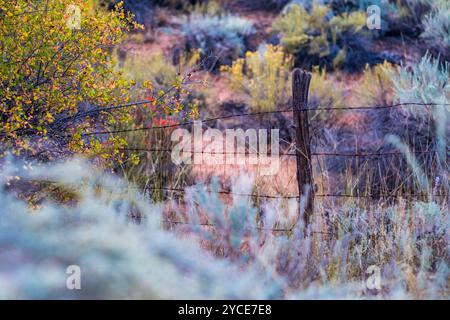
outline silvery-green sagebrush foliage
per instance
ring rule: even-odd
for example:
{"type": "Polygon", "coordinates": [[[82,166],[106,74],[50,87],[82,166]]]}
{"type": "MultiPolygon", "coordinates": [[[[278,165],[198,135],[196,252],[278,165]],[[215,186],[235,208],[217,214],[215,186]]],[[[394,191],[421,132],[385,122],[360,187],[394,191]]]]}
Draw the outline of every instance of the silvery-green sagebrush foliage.
{"type": "Polygon", "coordinates": [[[161,207],[150,204],[134,192],[123,193],[125,185],[119,181],[102,175],[79,161],[47,167],[37,167],[25,170],[20,166],[12,164],[2,168],[1,176],[2,184],[12,176],[20,175],[22,179],[33,179],[55,181],[68,186],[81,186],[78,203],[72,207],[44,202],[39,209],[30,210],[25,203],[2,190],[0,194],[0,298],[192,298],[236,298],[240,297],[267,298],[272,295],[279,296],[279,291],[260,281],[259,275],[250,271],[243,271],[227,262],[214,259],[187,240],[182,240],[160,229],[161,207]],[[81,290],[70,291],[66,289],[66,268],[70,265],[79,265],[81,269],[81,290]],[[126,217],[132,207],[146,216],[141,225],[128,224],[126,217]]]}
{"type": "Polygon", "coordinates": [[[228,63],[242,54],[245,50],[245,39],[255,31],[252,23],[246,19],[229,14],[223,14],[213,15],[192,13],[191,15],[181,20],[181,28],[182,32],[186,37],[188,46],[198,48],[206,56],[212,56],[218,59],[220,63],[228,63]]]}
{"type": "Polygon", "coordinates": [[[290,2],[290,0],[266,0],[262,1],[248,0],[239,0],[235,3],[242,7],[253,10],[264,10],[277,11],[282,9],[286,4],[290,2]]]}
{"type": "Polygon", "coordinates": [[[420,119],[417,123],[423,126],[430,126],[435,129],[436,150],[438,151],[441,166],[448,166],[446,159],[447,157],[448,137],[450,133],[449,126],[450,100],[450,65],[447,61],[442,63],[437,59],[432,58],[428,53],[417,63],[410,67],[400,66],[395,72],[389,71],[393,81],[394,87],[394,98],[395,102],[404,103],[416,103],[433,104],[428,106],[417,106],[411,105],[400,109],[401,113],[413,119],[420,119]]]}
{"type": "Polygon", "coordinates": [[[246,19],[230,15],[216,15],[212,16],[206,15],[193,14],[190,17],[183,21],[182,29],[185,34],[190,37],[194,37],[200,49],[206,52],[215,45],[220,45],[226,48],[237,50],[241,54],[245,48],[244,43],[244,37],[249,35],[254,31],[252,23],[246,19]]]}
{"type": "MultiPolygon", "coordinates": [[[[401,204],[386,209],[381,207],[364,210],[349,204],[326,214],[329,237],[313,232],[320,227],[318,223],[305,230],[301,222],[296,223],[297,201],[275,201],[262,204],[261,215],[247,196],[236,196],[226,205],[213,191],[219,188],[217,182],[209,186],[195,186],[187,191],[186,203],[179,208],[178,218],[191,222],[170,232],[161,227],[162,209],[119,180],[92,169],[85,163],[77,161],[40,167],[23,166],[16,163],[3,164],[0,176],[3,188],[0,194],[0,298],[223,298],[351,298],[366,297],[364,283],[366,268],[371,265],[380,266],[382,274],[382,298],[448,298],[449,224],[448,208],[434,203],[418,203],[411,208],[401,204]],[[33,210],[15,196],[14,183],[30,181],[53,181],[77,191],[77,200],[71,204],[42,203],[33,210]],[[66,267],[78,264],[81,268],[81,290],[66,290],[66,267]],[[141,224],[131,223],[128,217],[131,213],[144,216],[141,224]],[[291,228],[293,232],[274,235],[270,228],[291,228]],[[205,219],[215,227],[200,227],[197,223],[204,223],[205,219]]],[[[233,193],[248,194],[253,186],[251,178],[243,176],[233,183],[233,193]]]]}
{"type": "MultiPolygon", "coordinates": [[[[226,257],[235,263],[260,272],[262,279],[268,279],[290,293],[288,297],[303,298],[353,298],[367,296],[363,285],[367,269],[371,266],[379,266],[382,273],[383,298],[401,297],[406,298],[436,298],[448,296],[449,256],[449,230],[450,223],[448,208],[434,203],[416,203],[408,207],[404,202],[388,208],[372,207],[369,211],[350,204],[326,212],[327,229],[320,228],[320,223],[315,223],[305,230],[301,220],[297,220],[297,202],[294,198],[285,202],[279,200],[267,202],[262,206],[262,214],[258,214],[248,197],[235,196],[231,205],[225,206],[215,193],[208,193],[205,186],[192,188],[189,197],[188,216],[191,223],[186,228],[200,239],[204,246],[219,255],[226,257]],[[199,216],[213,224],[214,228],[198,228],[199,216]],[[270,229],[293,229],[290,233],[275,232],[276,237],[270,229]]],[[[252,188],[249,180],[241,177],[239,181],[234,181],[232,192],[236,194],[248,194],[252,188]]],[[[214,191],[219,187],[213,183],[210,189],[214,191]]]]}
{"type": "MultiPolygon", "coordinates": [[[[397,73],[391,74],[393,78],[393,83],[395,87],[395,93],[396,99],[400,102],[438,103],[447,104],[450,102],[450,85],[449,81],[450,75],[450,64],[446,62],[441,63],[438,59],[434,59],[431,55],[427,54],[417,63],[412,65],[410,68],[402,66],[398,68],[397,73]]],[[[420,112],[427,109],[410,109],[416,112],[420,112]]],[[[450,106],[444,108],[450,111],[450,106]]]]}
{"type": "Polygon", "coordinates": [[[450,2],[445,0],[443,1],[436,1],[436,3],[432,10],[425,16],[422,22],[424,31],[421,35],[428,43],[432,48],[438,48],[441,53],[445,56],[450,57],[450,2]]]}

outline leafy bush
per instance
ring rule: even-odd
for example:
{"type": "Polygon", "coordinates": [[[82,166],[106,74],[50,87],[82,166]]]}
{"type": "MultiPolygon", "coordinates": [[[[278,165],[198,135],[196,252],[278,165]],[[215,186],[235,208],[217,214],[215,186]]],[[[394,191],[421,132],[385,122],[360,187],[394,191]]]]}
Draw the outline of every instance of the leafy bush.
{"type": "Polygon", "coordinates": [[[393,27],[393,32],[408,34],[415,36],[420,35],[430,46],[428,50],[447,57],[450,50],[450,20],[449,16],[450,12],[450,6],[447,0],[404,0],[398,2],[396,13],[390,17],[393,27]]]}
{"type": "Polygon", "coordinates": [[[285,55],[281,47],[267,45],[260,48],[260,50],[255,52],[247,52],[244,59],[238,59],[234,61],[231,67],[225,66],[221,68],[222,72],[228,75],[233,90],[247,94],[250,100],[249,104],[252,109],[256,111],[264,111],[275,110],[277,107],[286,103],[289,96],[288,91],[290,88],[290,74],[292,66],[292,57],[285,55]]]}
{"type": "Polygon", "coordinates": [[[229,64],[245,51],[245,39],[255,31],[251,22],[245,19],[230,14],[218,15],[206,15],[194,13],[181,21],[182,32],[186,38],[186,44],[189,51],[194,48],[199,49],[204,57],[212,57],[210,67],[215,67],[216,60],[220,64],[229,64]]]}
{"type": "MultiPolygon", "coordinates": [[[[414,10],[414,8],[418,11],[418,6],[405,7],[401,6],[401,1],[377,0],[292,0],[287,7],[294,5],[299,5],[310,11],[314,4],[319,4],[329,6],[334,15],[338,16],[344,14],[355,13],[359,12],[360,13],[365,14],[368,7],[372,5],[376,5],[380,8],[381,20],[381,30],[370,30],[370,34],[375,37],[379,37],[384,35],[389,32],[398,32],[398,28],[402,27],[405,28],[406,21],[407,16],[409,19],[411,14],[409,9],[414,10]]],[[[411,28],[405,33],[411,33],[412,29],[411,28]]]]}
{"type": "Polygon", "coordinates": [[[417,63],[407,66],[393,67],[388,64],[377,66],[371,70],[367,69],[356,89],[356,93],[365,105],[388,105],[400,103],[405,105],[387,109],[374,109],[366,112],[365,116],[378,137],[386,137],[385,141],[376,142],[366,151],[397,152],[399,148],[406,156],[373,157],[362,161],[348,161],[347,165],[356,176],[349,186],[349,190],[355,189],[363,190],[370,184],[370,194],[414,194],[421,195],[448,194],[448,145],[449,127],[448,123],[450,98],[448,82],[449,76],[449,63],[443,63],[427,54],[417,63]],[[367,177],[361,177],[360,172],[368,171],[367,177]],[[429,191],[434,184],[435,191],[429,191]]]}
{"type": "Polygon", "coordinates": [[[296,55],[298,64],[309,66],[316,65],[334,67],[357,65],[361,55],[366,51],[367,42],[368,38],[365,35],[363,28],[366,23],[366,18],[364,12],[359,12],[343,13],[338,15],[334,15],[330,7],[325,5],[314,4],[309,11],[300,5],[294,4],[288,7],[273,23],[273,29],[281,34],[281,41],[287,52],[296,55]]]}
{"type": "MultiPolygon", "coordinates": [[[[77,149],[89,147],[90,142],[98,144],[98,140],[82,141],[80,132],[94,128],[92,121],[77,122],[75,132],[65,131],[72,139],[63,138],[67,120],[82,110],[128,101],[127,89],[131,86],[114,70],[108,49],[121,41],[132,20],[131,16],[127,16],[120,5],[113,11],[107,12],[95,10],[88,1],[73,1],[72,5],[76,5],[80,9],[81,21],[80,29],[71,29],[71,15],[76,13],[66,12],[66,1],[60,0],[40,1],[30,5],[29,1],[24,0],[11,2],[2,0],[0,4],[0,39],[2,55],[0,62],[0,140],[3,148],[11,148],[18,152],[24,151],[35,153],[37,147],[50,148],[50,141],[77,149]]],[[[126,118],[128,114],[118,112],[115,119],[126,118]]],[[[112,145],[117,145],[117,139],[112,145]]]]}

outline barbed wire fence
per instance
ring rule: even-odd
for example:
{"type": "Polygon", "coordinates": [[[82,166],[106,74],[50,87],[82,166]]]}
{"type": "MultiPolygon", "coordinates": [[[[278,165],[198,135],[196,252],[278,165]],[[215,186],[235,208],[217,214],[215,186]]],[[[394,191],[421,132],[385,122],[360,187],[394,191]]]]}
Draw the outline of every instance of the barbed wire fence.
{"type": "MultiPolygon", "coordinates": [[[[188,126],[198,123],[210,123],[226,119],[286,113],[292,112],[294,117],[295,141],[295,152],[281,152],[278,156],[295,157],[297,161],[297,180],[299,193],[303,190],[309,190],[306,194],[283,196],[279,195],[245,194],[225,190],[209,191],[213,193],[236,196],[271,199],[296,199],[307,198],[305,212],[299,212],[299,217],[303,216],[305,220],[305,226],[309,224],[314,211],[314,199],[321,197],[362,198],[382,198],[425,197],[429,194],[377,194],[373,195],[361,194],[355,195],[330,193],[316,194],[313,187],[314,181],[312,166],[312,157],[355,157],[360,158],[375,157],[404,156],[404,152],[311,152],[311,142],[309,134],[309,124],[308,111],[326,111],[333,112],[346,110],[357,111],[364,111],[396,108],[397,107],[436,107],[449,106],[449,104],[410,102],[399,103],[390,105],[374,106],[326,108],[308,108],[308,96],[311,74],[297,68],[293,73],[292,93],[293,99],[292,108],[270,111],[252,112],[222,116],[202,120],[186,121],[174,124],[159,126],[145,126],[138,128],[115,130],[107,130],[83,133],[82,137],[105,135],[111,135],[132,132],[167,129],[188,126]]],[[[56,120],[54,126],[56,130],[60,129],[60,124],[107,112],[150,104],[148,100],[144,100],[105,107],[97,108],[91,110],[80,112],[72,116],[56,120]]],[[[173,149],[156,149],[136,147],[120,148],[123,151],[156,153],[167,152],[171,153],[173,149]]],[[[242,154],[246,156],[247,152],[240,153],[236,152],[231,153],[225,152],[209,152],[203,151],[182,151],[186,153],[235,155],[242,154]]],[[[162,187],[150,187],[145,188],[156,190],[162,190],[184,194],[187,189],[162,187]]],[[[275,232],[292,232],[295,225],[289,228],[261,228],[261,230],[267,230],[275,232]]],[[[411,151],[410,154],[433,154],[437,151],[411,151]]],[[[176,224],[191,224],[187,221],[177,221],[165,220],[165,222],[176,224]]],[[[172,88],[159,97],[157,101],[163,98],[173,90],[172,88]]],[[[433,194],[432,197],[449,197],[445,194],[433,194]]],[[[10,134],[12,132],[0,132],[0,137],[10,134]]],[[[20,13],[20,15],[40,12],[32,11],[20,13]]],[[[204,226],[215,227],[209,223],[205,223],[204,226]]],[[[183,78],[183,82],[187,79],[187,74],[183,78]]],[[[46,13],[53,10],[45,9],[46,13]]],[[[252,153],[259,156],[259,153],[252,153]]],[[[324,233],[319,231],[315,233],[324,233]]]]}
{"type": "MultiPolygon", "coordinates": [[[[400,194],[391,193],[371,195],[367,194],[350,194],[330,193],[316,194],[314,190],[314,182],[312,166],[312,157],[350,157],[363,158],[372,157],[405,156],[403,152],[390,151],[382,152],[311,152],[311,140],[309,134],[310,121],[307,114],[311,111],[327,111],[334,112],[343,110],[360,111],[365,111],[385,109],[391,109],[399,107],[443,107],[450,106],[450,104],[406,102],[389,105],[374,106],[323,108],[308,108],[308,96],[311,73],[296,68],[293,72],[292,87],[292,107],[282,110],[251,112],[221,116],[200,120],[184,121],[172,124],[157,126],[152,125],[126,129],[106,130],[82,133],[82,137],[106,135],[113,135],[134,132],[167,129],[171,129],[190,126],[198,123],[202,124],[215,122],[226,119],[249,117],[287,113],[293,113],[294,127],[295,131],[294,152],[279,152],[278,156],[296,157],[297,180],[299,195],[291,195],[287,196],[277,195],[247,194],[239,193],[223,190],[208,192],[226,195],[271,199],[306,199],[306,206],[299,205],[299,212],[298,217],[303,217],[305,227],[310,224],[314,213],[314,198],[336,197],[345,198],[365,198],[370,199],[389,198],[426,197],[431,195],[418,193],[400,194]],[[303,195],[300,193],[306,190],[303,195]]],[[[102,113],[144,105],[151,104],[147,99],[143,101],[129,102],[124,104],[98,108],[78,113],[71,117],[62,119],[63,122],[83,118],[102,113]]],[[[157,153],[166,152],[171,153],[173,149],[160,149],[136,147],[119,148],[120,151],[157,153]]],[[[250,153],[246,152],[190,151],[182,150],[184,154],[201,154],[246,155],[250,153]]],[[[187,189],[163,187],[147,187],[148,190],[158,191],[166,191],[176,193],[185,194],[187,189]]],[[[427,150],[425,151],[410,151],[410,154],[434,154],[438,151],[427,150]]],[[[281,228],[269,229],[275,232],[291,232],[295,226],[288,228],[281,228]]],[[[165,220],[165,222],[176,224],[191,224],[187,221],[177,221],[165,220]]],[[[433,194],[432,196],[438,198],[447,198],[448,194],[433,194]]],[[[204,223],[205,226],[214,227],[211,223],[204,223]]],[[[257,152],[251,155],[261,155],[257,152]]],[[[326,233],[318,230],[317,233],[326,233]]]]}

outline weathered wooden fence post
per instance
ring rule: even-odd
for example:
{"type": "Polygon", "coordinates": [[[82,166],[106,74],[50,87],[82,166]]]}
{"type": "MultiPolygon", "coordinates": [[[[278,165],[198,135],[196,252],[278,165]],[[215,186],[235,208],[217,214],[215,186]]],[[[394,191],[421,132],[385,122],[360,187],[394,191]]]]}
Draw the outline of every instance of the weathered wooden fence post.
{"type": "Polygon", "coordinates": [[[312,170],[310,145],[309,124],[307,108],[308,98],[308,94],[311,77],[310,73],[300,69],[295,69],[293,72],[292,82],[293,100],[293,110],[295,130],[296,155],[297,165],[297,177],[299,193],[301,195],[307,192],[306,205],[304,208],[300,205],[300,199],[299,202],[300,217],[303,212],[304,222],[306,227],[311,223],[314,207],[314,190],[312,170]]]}

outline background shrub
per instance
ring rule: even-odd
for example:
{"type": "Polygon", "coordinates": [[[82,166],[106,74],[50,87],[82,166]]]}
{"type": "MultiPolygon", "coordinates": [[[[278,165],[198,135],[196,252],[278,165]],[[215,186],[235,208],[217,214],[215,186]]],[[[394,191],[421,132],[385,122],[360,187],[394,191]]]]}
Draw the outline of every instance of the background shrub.
{"type": "Polygon", "coordinates": [[[291,85],[290,76],[292,65],[292,58],[284,53],[281,47],[269,45],[265,45],[255,52],[247,52],[244,59],[239,59],[233,62],[231,67],[225,66],[221,68],[222,72],[228,75],[233,89],[238,92],[242,92],[248,95],[250,108],[257,111],[266,111],[275,110],[277,107],[287,103],[289,95],[288,94],[291,85]]]}
{"type": "Polygon", "coordinates": [[[209,67],[215,68],[218,64],[231,64],[231,62],[245,51],[245,44],[246,38],[254,32],[253,24],[244,18],[242,18],[229,14],[209,15],[193,13],[189,16],[181,19],[181,30],[186,38],[186,45],[188,50],[199,49],[203,57],[207,57],[210,60],[209,67]]]}
{"type": "Polygon", "coordinates": [[[314,3],[309,10],[301,5],[295,4],[291,5],[273,22],[273,30],[281,34],[281,43],[285,47],[286,51],[296,56],[296,66],[310,67],[314,65],[325,66],[329,68],[340,67],[359,68],[363,58],[372,62],[373,58],[370,54],[365,55],[366,47],[369,39],[363,29],[366,23],[366,17],[364,12],[345,12],[336,16],[329,6],[314,3]]]}

